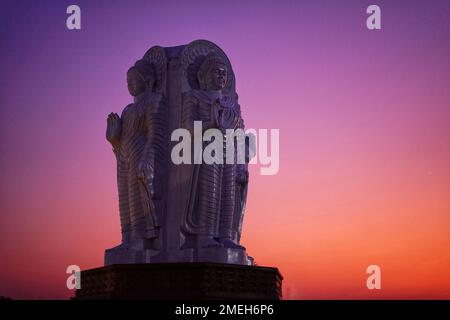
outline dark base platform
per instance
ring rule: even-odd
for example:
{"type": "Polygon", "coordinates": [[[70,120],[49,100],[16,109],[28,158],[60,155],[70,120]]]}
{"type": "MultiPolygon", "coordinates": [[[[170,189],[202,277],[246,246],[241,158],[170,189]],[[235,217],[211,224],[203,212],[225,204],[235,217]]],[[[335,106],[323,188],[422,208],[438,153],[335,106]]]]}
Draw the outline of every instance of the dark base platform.
{"type": "Polygon", "coordinates": [[[152,263],[150,264],[131,264],[115,265],[86,270],[81,272],[81,289],[76,290],[74,299],[154,299],[158,300],[171,299],[265,299],[279,300],[282,296],[282,277],[277,268],[211,263],[152,263]]]}

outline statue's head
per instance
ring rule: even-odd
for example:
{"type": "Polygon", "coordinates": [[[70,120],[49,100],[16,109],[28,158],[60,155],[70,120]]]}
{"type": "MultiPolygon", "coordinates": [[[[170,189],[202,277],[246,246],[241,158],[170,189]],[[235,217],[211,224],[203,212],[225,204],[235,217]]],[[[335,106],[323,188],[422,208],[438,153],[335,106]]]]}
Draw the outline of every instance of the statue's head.
{"type": "Polygon", "coordinates": [[[148,90],[153,90],[156,80],[155,71],[153,65],[148,62],[144,60],[138,60],[133,67],[130,68],[127,73],[127,81],[129,93],[133,96],[137,96],[142,93],[148,90]]]}
{"type": "Polygon", "coordinates": [[[197,74],[198,81],[202,90],[221,90],[226,86],[227,82],[227,67],[223,60],[215,53],[209,53],[201,65],[197,74]]]}

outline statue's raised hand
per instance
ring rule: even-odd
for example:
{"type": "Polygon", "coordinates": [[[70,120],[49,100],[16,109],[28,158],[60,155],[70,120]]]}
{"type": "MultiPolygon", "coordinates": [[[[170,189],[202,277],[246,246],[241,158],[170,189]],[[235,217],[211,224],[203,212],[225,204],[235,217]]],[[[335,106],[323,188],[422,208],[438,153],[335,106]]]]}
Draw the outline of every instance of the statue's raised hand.
{"type": "Polygon", "coordinates": [[[119,149],[120,143],[120,139],[122,127],[121,124],[121,120],[118,114],[116,113],[111,113],[108,115],[107,122],[106,139],[110,142],[115,150],[119,149]]]}

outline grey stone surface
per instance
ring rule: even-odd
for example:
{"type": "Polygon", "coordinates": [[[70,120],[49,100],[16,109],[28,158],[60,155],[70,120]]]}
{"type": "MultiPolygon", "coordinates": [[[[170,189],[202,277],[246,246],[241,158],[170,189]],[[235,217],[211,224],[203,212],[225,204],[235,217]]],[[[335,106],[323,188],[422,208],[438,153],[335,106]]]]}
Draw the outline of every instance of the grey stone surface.
{"type": "Polygon", "coordinates": [[[105,265],[162,262],[211,262],[241,264],[252,264],[252,258],[248,257],[245,248],[240,245],[240,239],[247,194],[248,176],[247,164],[185,164],[175,165],[170,159],[170,151],[176,143],[170,140],[170,135],[176,128],[184,128],[192,132],[194,121],[202,121],[203,129],[215,128],[224,133],[226,129],[243,129],[244,125],[235,88],[235,76],[230,62],[224,52],[213,43],[205,40],[198,40],[184,46],[163,48],[158,46],[153,47],[131,67],[127,74],[128,89],[134,100],[120,115],[112,113],[108,116],[106,136],[113,148],[117,163],[117,177],[122,238],[122,244],[105,251],[105,265]]]}

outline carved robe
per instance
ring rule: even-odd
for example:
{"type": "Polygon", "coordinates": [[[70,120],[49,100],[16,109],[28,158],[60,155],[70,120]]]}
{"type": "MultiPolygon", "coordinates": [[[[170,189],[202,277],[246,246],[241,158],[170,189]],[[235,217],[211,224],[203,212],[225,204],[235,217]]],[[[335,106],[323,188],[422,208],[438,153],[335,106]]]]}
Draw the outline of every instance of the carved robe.
{"type": "Polygon", "coordinates": [[[149,92],[137,98],[135,103],[128,105],[123,111],[121,116],[122,124],[122,130],[119,150],[115,150],[117,158],[117,176],[119,196],[119,204],[122,232],[126,240],[141,238],[153,238],[158,236],[159,221],[161,208],[159,203],[162,188],[159,174],[164,164],[164,145],[166,137],[166,109],[161,95],[149,92]],[[148,161],[153,167],[153,178],[147,183],[138,179],[137,174],[138,166],[141,161],[148,161]],[[152,194],[149,183],[153,184],[155,192],[152,194]]]}
{"type": "MultiPolygon", "coordinates": [[[[239,105],[236,97],[225,96],[221,98],[214,98],[204,91],[200,90],[193,90],[183,97],[182,126],[187,129],[193,134],[194,121],[202,121],[203,132],[212,127],[218,129],[224,134],[223,164],[198,164],[192,165],[192,171],[190,183],[191,192],[183,223],[183,230],[192,235],[205,235],[215,237],[223,237],[239,241],[242,217],[246,196],[246,185],[240,185],[236,179],[240,170],[246,170],[246,165],[226,164],[226,129],[233,129],[244,128],[239,105]]],[[[235,141],[233,150],[235,157],[237,145],[235,141]]],[[[203,149],[208,142],[204,142],[203,149]]]]}

